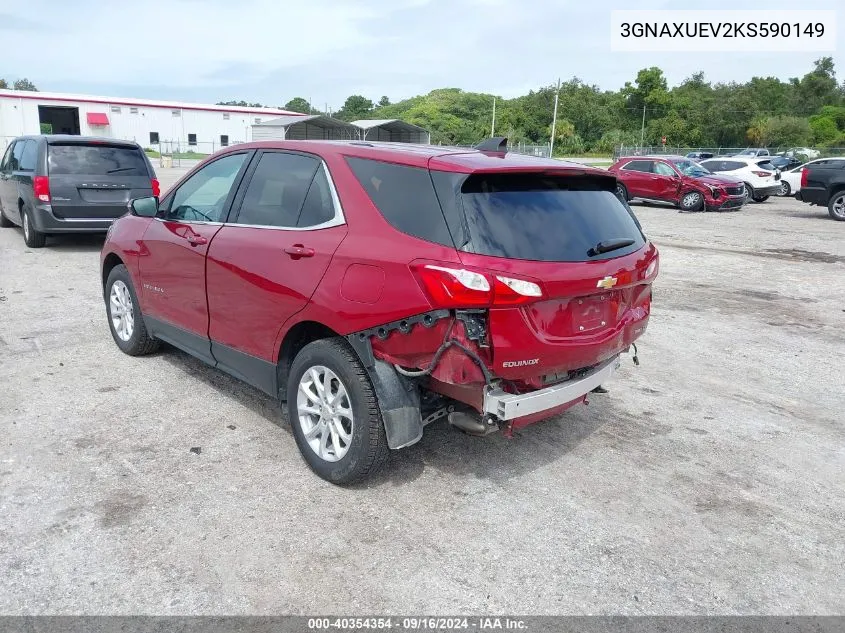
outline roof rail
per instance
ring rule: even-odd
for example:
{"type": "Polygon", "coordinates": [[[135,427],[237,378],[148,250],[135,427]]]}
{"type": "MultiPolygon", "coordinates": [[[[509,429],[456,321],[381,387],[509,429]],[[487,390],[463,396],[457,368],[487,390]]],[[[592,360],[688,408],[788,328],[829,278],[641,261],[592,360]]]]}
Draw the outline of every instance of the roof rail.
{"type": "Polygon", "coordinates": [[[485,140],[475,146],[475,149],[484,152],[507,153],[507,137],[492,137],[485,140]]]}

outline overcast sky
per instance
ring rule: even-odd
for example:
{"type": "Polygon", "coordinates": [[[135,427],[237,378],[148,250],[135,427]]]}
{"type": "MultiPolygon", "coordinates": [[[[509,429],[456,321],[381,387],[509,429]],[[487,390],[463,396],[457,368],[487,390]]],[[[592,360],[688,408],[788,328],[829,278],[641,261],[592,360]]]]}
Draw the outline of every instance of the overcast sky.
{"type": "MultiPolygon", "coordinates": [[[[29,0],[25,2],[3,2],[0,8],[0,41],[3,50],[0,78],[29,77],[41,90],[115,96],[209,102],[238,98],[278,106],[298,95],[312,100],[314,107],[338,109],[348,94],[362,94],[375,100],[386,94],[394,101],[445,86],[512,97],[573,75],[605,89],[618,89],[642,67],[660,65],[672,85],[701,69],[711,81],[744,81],[755,75],[785,78],[804,75],[822,53],[612,53],[609,48],[610,10],[615,9],[749,9],[761,7],[791,9],[837,9],[835,0],[781,1],[638,2],[574,0],[205,0],[134,0],[128,3],[99,0],[29,0]]],[[[840,82],[845,76],[845,28],[838,28],[835,58],[840,82]]]]}

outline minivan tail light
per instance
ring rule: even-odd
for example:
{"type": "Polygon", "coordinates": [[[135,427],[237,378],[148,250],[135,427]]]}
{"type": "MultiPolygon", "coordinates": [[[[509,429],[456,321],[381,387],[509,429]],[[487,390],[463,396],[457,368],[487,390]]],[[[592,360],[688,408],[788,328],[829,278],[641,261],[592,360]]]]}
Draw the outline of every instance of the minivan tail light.
{"type": "Polygon", "coordinates": [[[158,180],[158,179],[153,178],[152,180],[151,178],[151,183],[152,193],[154,197],[159,197],[161,192],[160,188],[160,184],[158,180]]]}
{"type": "Polygon", "coordinates": [[[33,179],[33,192],[35,196],[39,201],[49,203],[51,199],[50,194],[49,178],[46,176],[35,176],[33,179]]]}
{"type": "Polygon", "coordinates": [[[411,265],[420,286],[435,307],[442,308],[491,307],[522,305],[533,302],[543,297],[543,291],[540,285],[532,281],[461,268],[428,263],[411,265]]]}
{"type": "Polygon", "coordinates": [[[806,187],[808,185],[808,181],[809,171],[806,167],[801,169],[801,176],[800,185],[802,188],[806,187]]]}

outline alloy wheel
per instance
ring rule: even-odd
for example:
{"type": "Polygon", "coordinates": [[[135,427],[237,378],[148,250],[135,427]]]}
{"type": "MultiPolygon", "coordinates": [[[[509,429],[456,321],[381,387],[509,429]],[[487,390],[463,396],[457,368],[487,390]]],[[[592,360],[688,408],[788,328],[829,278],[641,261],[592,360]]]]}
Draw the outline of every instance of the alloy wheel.
{"type": "Polygon", "coordinates": [[[305,439],[311,449],[323,460],[336,463],[346,455],[351,445],[354,425],[354,417],[347,389],[337,375],[330,368],[320,365],[309,367],[300,380],[297,395],[297,417],[305,439]]]}
{"type": "Polygon", "coordinates": [[[786,181],[782,181],[780,185],[780,194],[781,196],[785,196],[789,195],[790,191],[790,189],[789,185],[786,181]]]}
{"type": "Polygon", "coordinates": [[[845,218],[845,193],[841,193],[831,202],[830,209],[833,214],[839,218],[845,218]]]}
{"type": "Polygon", "coordinates": [[[700,201],[701,197],[700,193],[691,192],[683,196],[682,203],[682,207],[685,209],[692,209],[696,208],[700,201]]]}
{"type": "Polygon", "coordinates": [[[131,338],[134,331],[134,313],[132,300],[128,288],[124,282],[118,279],[113,283],[110,293],[109,308],[112,324],[115,332],[121,340],[127,341],[131,338]]]}

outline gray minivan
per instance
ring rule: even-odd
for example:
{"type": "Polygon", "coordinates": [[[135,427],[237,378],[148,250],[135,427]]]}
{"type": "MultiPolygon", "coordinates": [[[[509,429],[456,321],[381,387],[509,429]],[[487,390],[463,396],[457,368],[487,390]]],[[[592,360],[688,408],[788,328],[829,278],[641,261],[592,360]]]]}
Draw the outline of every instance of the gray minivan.
{"type": "Polygon", "coordinates": [[[47,234],[106,232],[112,221],[126,212],[128,201],[134,198],[159,195],[159,185],[150,161],[137,143],[115,139],[57,135],[17,137],[6,150],[0,163],[0,226],[7,227],[18,225],[22,227],[26,244],[33,248],[44,247],[47,234]]]}

